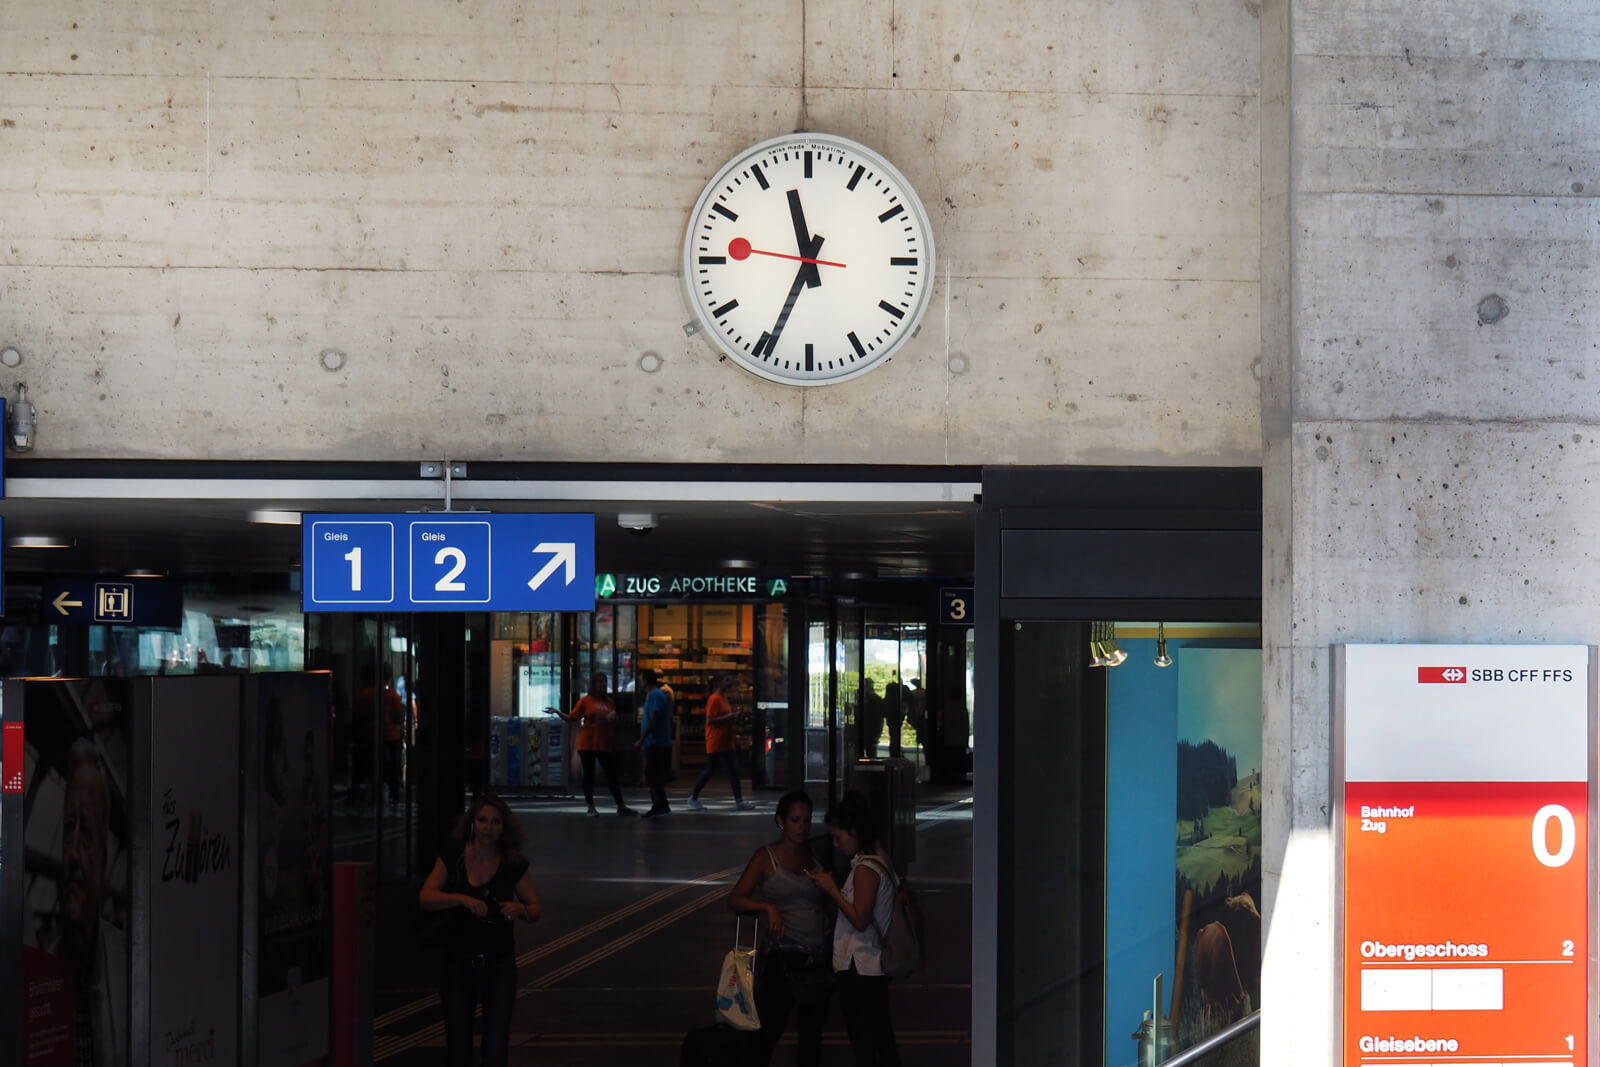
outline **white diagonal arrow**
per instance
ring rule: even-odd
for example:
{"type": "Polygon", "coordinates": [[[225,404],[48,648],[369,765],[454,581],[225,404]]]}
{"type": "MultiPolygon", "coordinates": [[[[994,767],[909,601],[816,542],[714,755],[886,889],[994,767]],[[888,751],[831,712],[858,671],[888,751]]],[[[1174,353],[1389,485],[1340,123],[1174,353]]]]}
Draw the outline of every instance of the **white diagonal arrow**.
{"type": "Polygon", "coordinates": [[[52,601],[52,606],[56,608],[61,615],[65,616],[69,614],[66,607],[82,607],[84,603],[80,600],[72,600],[66,599],[71,595],[69,591],[63,591],[59,596],[52,601]]]}
{"type": "Polygon", "coordinates": [[[576,577],[576,544],[572,542],[541,542],[532,549],[535,554],[553,553],[552,557],[536,575],[527,582],[529,589],[536,592],[556,570],[564,565],[565,569],[564,585],[570,585],[576,577]]]}

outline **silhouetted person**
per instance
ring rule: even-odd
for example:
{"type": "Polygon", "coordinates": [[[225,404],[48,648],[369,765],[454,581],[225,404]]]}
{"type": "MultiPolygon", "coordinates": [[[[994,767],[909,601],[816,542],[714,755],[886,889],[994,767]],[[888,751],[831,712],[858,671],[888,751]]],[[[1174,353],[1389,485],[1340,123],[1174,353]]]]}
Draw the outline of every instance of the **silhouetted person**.
{"type": "Polygon", "coordinates": [[[646,667],[640,674],[647,691],[641,726],[641,735],[635,746],[642,751],[652,804],[650,810],[643,814],[646,819],[670,813],[665,786],[671,771],[672,724],[671,719],[671,701],[661,689],[659,673],[646,667]]]}
{"type": "Polygon", "coordinates": [[[903,699],[903,688],[897,680],[886,684],[882,705],[884,710],[889,732],[889,754],[892,759],[902,756],[902,739],[901,735],[906,712],[903,699]]]}
{"type": "Polygon", "coordinates": [[[127,1015],[126,950],[123,932],[101,920],[107,881],[110,798],[106,770],[91,739],[81,738],[69,749],[67,785],[62,816],[62,863],[57,885],[57,909],[61,918],[53,953],[72,962],[74,974],[76,1063],[88,1067],[122,1067],[126,1062],[127,1015]]]}

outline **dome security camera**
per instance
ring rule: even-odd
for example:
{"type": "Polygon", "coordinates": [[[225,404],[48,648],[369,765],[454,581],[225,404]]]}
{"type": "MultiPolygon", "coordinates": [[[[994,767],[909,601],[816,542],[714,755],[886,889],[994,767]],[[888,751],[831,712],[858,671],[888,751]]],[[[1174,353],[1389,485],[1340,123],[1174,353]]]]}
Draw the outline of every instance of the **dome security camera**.
{"type": "Polygon", "coordinates": [[[626,529],[638,534],[644,534],[657,527],[658,523],[658,516],[652,513],[620,513],[617,520],[619,527],[626,529]]]}

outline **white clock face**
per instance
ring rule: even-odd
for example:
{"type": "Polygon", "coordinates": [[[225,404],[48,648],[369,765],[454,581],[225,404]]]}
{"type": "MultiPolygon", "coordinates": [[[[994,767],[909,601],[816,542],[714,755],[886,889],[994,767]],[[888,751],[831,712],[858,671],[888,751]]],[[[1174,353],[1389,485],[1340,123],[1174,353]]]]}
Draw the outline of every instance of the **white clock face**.
{"type": "Polygon", "coordinates": [[[827,384],[855,377],[882,364],[915,332],[928,301],[933,274],[933,238],[924,208],[905,178],[878,154],[848,139],[805,132],[758,143],[722,168],[701,195],[689,223],[683,250],[683,274],[694,315],[718,347],[754,373],[775,381],[799,385],[827,384]]]}

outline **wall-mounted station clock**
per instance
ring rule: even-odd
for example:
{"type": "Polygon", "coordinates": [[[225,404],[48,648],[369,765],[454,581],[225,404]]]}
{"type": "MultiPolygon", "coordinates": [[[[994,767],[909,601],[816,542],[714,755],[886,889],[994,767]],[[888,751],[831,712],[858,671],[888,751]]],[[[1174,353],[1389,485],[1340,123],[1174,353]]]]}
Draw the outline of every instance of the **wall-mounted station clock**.
{"type": "Polygon", "coordinates": [[[915,332],[927,305],[934,274],[934,246],[927,214],[907,179],[883,157],[853,140],[825,134],[797,133],[757,143],[724,165],[702,192],[689,221],[683,248],[683,277],[696,321],[720,350],[757,375],[789,385],[822,385],[854,378],[882,364],[915,332]]]}

